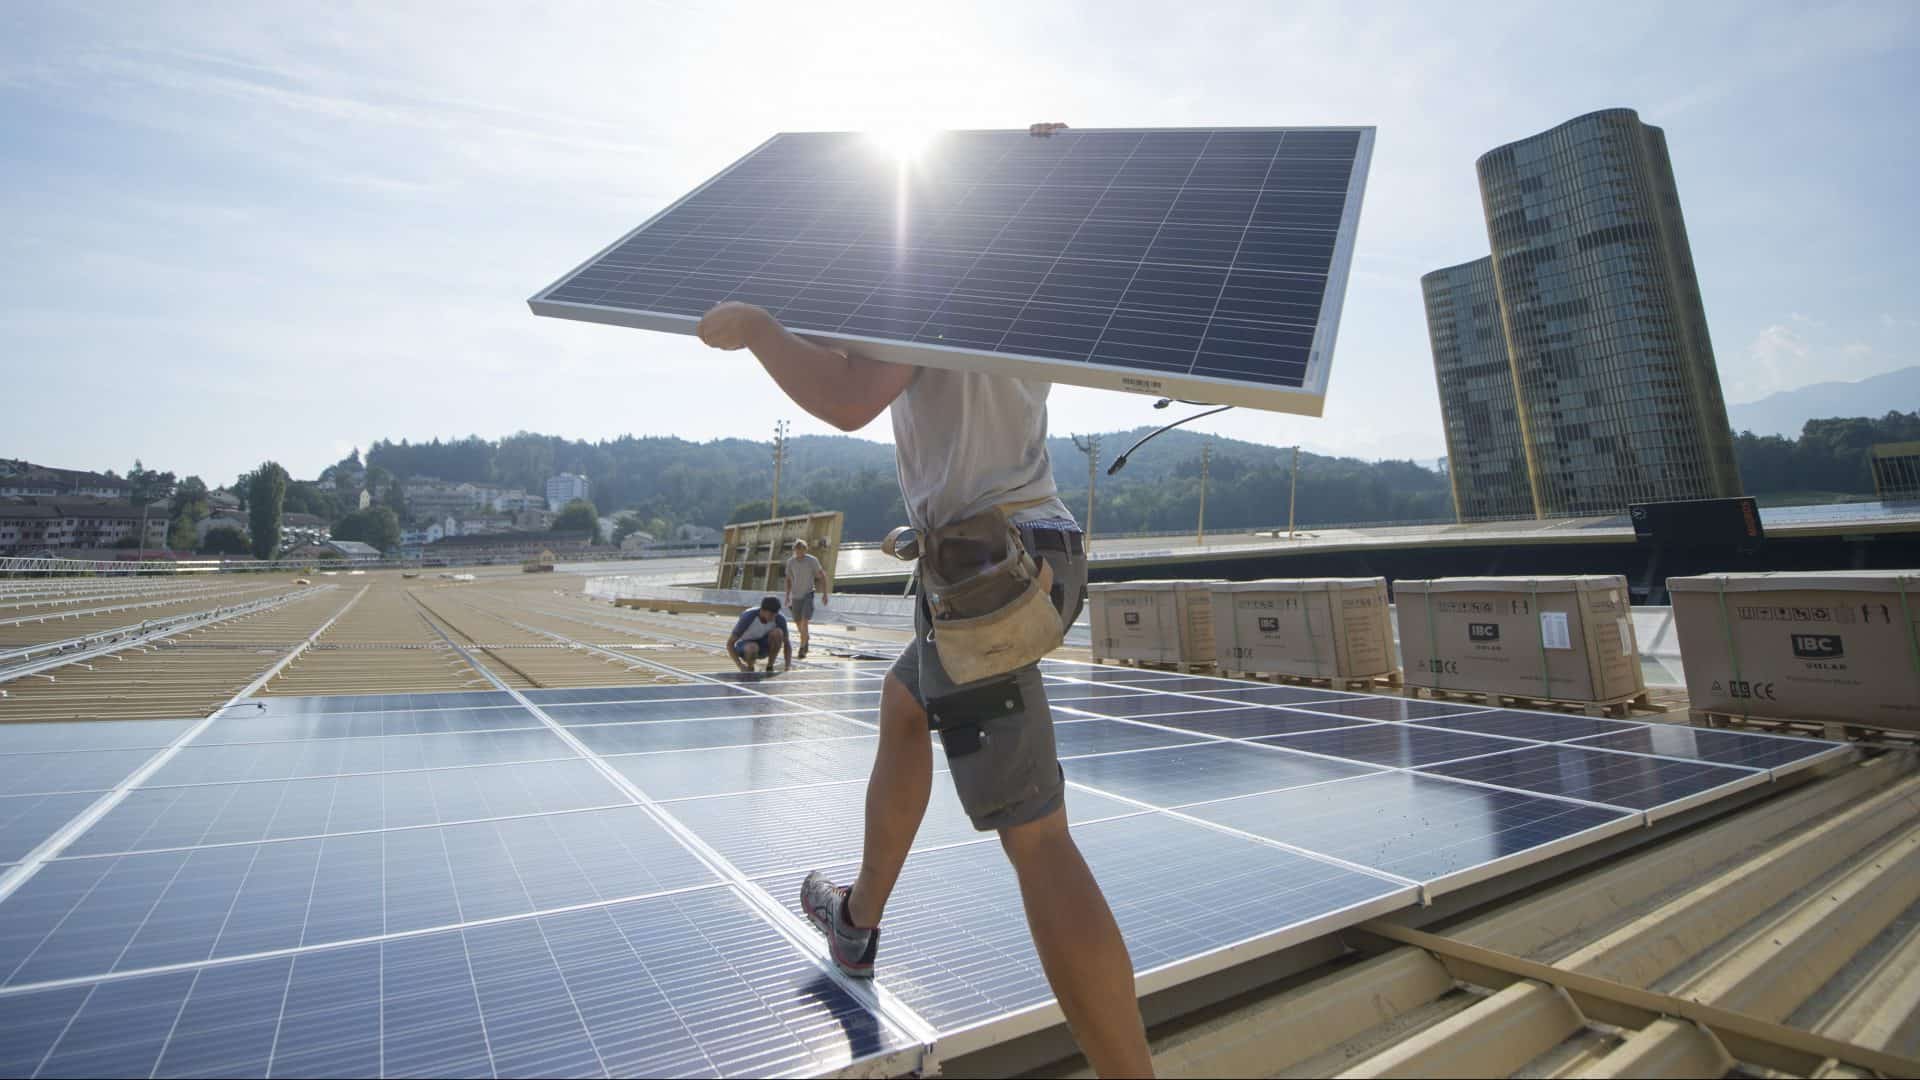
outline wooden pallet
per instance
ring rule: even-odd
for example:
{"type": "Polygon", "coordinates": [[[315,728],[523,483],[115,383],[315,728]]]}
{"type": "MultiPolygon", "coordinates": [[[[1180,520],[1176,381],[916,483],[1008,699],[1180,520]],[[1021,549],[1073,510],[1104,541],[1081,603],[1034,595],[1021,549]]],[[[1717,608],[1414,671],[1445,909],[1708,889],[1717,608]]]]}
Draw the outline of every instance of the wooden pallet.
{"type": "Polygon", "coordinates": [[[1183,674],[1215,674],[1215,662],[1154,661],[1133,659],[1105,659],[1094,656],[1092,663],[1129,667],[1145,670],[1165,671],[1183,674]]]}
{"type": "Polygon", "coordinates": [[[1840,741],[1857,741],[1920,750],[1920,732],[1853,723],[1773,717],[1754,716],[1709,709],[1688,709],[1689,723],[1695,727],[1732,728],[1787,735],[1805,736],[1840,741]]]}
{"type": "Polygon", "coordinates": [[[1403,674],[1399,670],[1379,675],[1356,677],[1332,677],[1310,676],[1287,673],[1268,673],[1245,671],[1230,671],[1223,669],[1221,674],[1225,676],[1282,685],[1353,692],[1373,692],[1400,693],[1404,686],[1403,674]]]}
{"type": "Polygon", "coordinates": [[[1665,713],[1665,709],[1652,703],[1648,693],[1644,690],[1605,701],[1586,701],[1534,698],[1529,696],[1455,690],[1407,684],[1403,692],[1409,699],[1425,696],[1437,701],[1453,701],[1497,707],[1569,712],[1576,712],[1595,717],[1630,718],[1635,710],[1665,713]]]}

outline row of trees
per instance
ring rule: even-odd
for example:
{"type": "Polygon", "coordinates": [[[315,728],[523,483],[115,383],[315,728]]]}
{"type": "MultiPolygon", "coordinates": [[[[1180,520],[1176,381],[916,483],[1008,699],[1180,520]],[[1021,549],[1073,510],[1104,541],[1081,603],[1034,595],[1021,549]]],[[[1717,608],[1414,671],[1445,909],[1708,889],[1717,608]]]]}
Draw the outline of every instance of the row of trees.
{"type": "MultiPolygon", "coordinates": [[[[334,536],[387,550],[399,544],[402,524],[399,478],[418,475],[539,490],[547,477],[563,470],[589,476],[597,499],[569,503],[552,524],[555,531],[592,533],[596,542],[619,542],[636,530],[664,538],[682,523],[714,525],[769,516],[769,498],[741,498],[770,487],[766,443],[735,439],[698,443],[668,437],[624,438],[593,443],[523,432],[495,442],[474,437],[447,443],[376,442],[367,454],[364,483],[374,503],[358,511],[359,452],[329,469],[336,492],[293,480],[272,460],[240,476],[232,487],[249,516],[250,540],[229,529],[209,530],[202,552],[269,557],[278,550],[285,513],[311,513],[332,523],[334,536]],[[622,507],[610,536],[601,535],[597,505],[622,507]]],[[[1134,455],[1121,475],[1104,475],[1114,456],[1149,429],[1103,435],[1096,520],[1101,532],[1175,531],[1193,527],[1197,518],[1201,445],[1212,442],[1207,488],[1208,527],[1224,530],[1277,525],[1285,522],[1292,463],[1291,450],[1174,430],[1134,455]]],[[[1920,410],[1874,417],[1809,420],[1798,439],[1739,433],[1734,448],[1749,494],[1809,497],[1871,494],[1873,487],[1869,457],[1875,443],[1920,440],[1920,410]]],[[[905,519],[890,446],[842,436],[790,439],[781,513],[842,510],[850,540],[874,540],[905,519]]],[[[1410,461],[1366,461],[1302,453],[1298,472],[1296,521],[1301,525],[1446,519],[1453,512],[1445,473],[1410,461]]],[[[168,502],[170,547],[194,548],[197,526],[209,515],[209,489],[199,477],[147,469],[138,459],[126,476],[141,507],[168,502]]],[[[1086,459],[1068,438],[1048,443],[1062,497],[1079,514],[1086,504],[1086,459]]]]}
{"type": "Polygon", "coordinates": [[[1797,440],[1742,432],[1735,438],[1735,450],[1746,492],[1752,495],[1785,495],[1868,494],[1874,491],[1870,459],[1873,444],[1920,440],[1920,409],[1913,412],[1890,411],[1880,418],[1843,418],[1808,420],[1797,440]]]}

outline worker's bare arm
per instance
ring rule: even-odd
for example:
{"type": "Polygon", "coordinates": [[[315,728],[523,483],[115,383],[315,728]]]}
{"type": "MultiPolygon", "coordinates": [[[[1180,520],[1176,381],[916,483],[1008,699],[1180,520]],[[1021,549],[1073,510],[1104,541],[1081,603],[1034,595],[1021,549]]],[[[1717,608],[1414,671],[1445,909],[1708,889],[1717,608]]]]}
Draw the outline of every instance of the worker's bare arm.
{"type": "Polygon", "coordinates": [[[726,350],[749,349],[787,395],[810,414],[844,431],[856,431],[871,422],[893,402],[917,374],[918,368],[861,357],[803,340],[786,329],[764,309],[738,302],[717,304],[700,322],[697,333],[705,344],[726,350]]]}

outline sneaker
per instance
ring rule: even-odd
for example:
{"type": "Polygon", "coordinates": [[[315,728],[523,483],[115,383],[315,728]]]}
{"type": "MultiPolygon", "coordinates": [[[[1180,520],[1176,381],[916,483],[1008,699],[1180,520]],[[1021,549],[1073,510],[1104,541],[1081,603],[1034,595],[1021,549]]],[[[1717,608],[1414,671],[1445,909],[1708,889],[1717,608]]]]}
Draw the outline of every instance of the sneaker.
{"type": "Polygon", "coordinates": [[[836,966],[847,975],[860,978],[872,978],[879,934],[877,928],[859,929],[850,925],[845,912],[846,887],[838,887],[817,871],[809,874],[802,884],[801,906],[808,919],[828,940],[830,953],[836,966]]]}
{"type": "Polygon", "coordinates": [[[808,655],[809,647],[805,645],[803,645],[796,654],[796,659],[806,659],[808,655]]]}

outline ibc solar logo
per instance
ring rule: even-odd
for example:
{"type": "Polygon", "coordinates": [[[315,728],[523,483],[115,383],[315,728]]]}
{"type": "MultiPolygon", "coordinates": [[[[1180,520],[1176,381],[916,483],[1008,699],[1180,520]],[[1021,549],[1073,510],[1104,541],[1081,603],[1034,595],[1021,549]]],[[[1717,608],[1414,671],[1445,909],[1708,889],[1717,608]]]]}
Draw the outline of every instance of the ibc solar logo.
{"type": "Polygon", "coordinates": [[[1791,635],[1793,653],[1797,658],[1817,660],[1836,659],[1845,656],[1841,637],[1837,635],[1796,633],[1791,635]]]}

